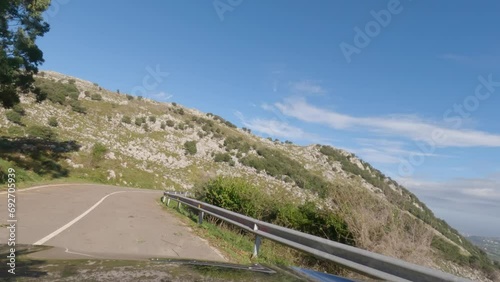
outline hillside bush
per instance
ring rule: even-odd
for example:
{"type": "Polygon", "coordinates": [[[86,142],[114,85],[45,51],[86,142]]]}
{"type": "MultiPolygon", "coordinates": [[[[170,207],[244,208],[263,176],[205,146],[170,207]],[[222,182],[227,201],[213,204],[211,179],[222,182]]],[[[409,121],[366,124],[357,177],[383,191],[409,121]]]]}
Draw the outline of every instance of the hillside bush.
{"type": "Polygon", "coordinates": [[[146,122],[146,118],[144,117],[136,117],[135,120],[135,125],[140,126],[144,123],[146,122]]]}
{"type": "Polygon", "coordinates": [[[80,101],[76,100],[71,100],[69,103],[73,111],[78,113],[85,114],[87,113],[87,109],[82,105],[80,101]]]}
{"type": "Polygon", "coordinates": [[[48,92],[47,95],[47,99],[53,103],[63,105],[65,102],[65,97],[63,93],[59,92],[48,92]]]}
{"type": "Polygon", "coordinates": [[[352,245],[355,243],[353,237],[346,223],[332,211],[319,209],[315,203],[311,202],[306,202],[303,204],[297,204],[282,198],[278,201],[273,196],[266,193],[260,188],[251,184],[246,180],[239,178],[233,178],[220,177],[211,180],[197,188],[197,198],[205,202],[245,215],[261,220],[279,225],[324,238],[352,245]]]}
{"type": "Polygon", "coordinates": [[[51,127],[34,125],[27,128],[27,133],[29,137],[36,138],[51,140],[54,140],[56,137],[56,133],[50,128],[51,127]]]}
{"type": "Polygon", "coordinates": [[[161,130],[162,129],[165,129],[166,128],[166,124],[163,120],[160,125],[161,130]]]}
{"type": "Polygon", "coordinates": [[[157,122],[156,121],[156,116],[152,116],[154,115],[150,116],[149,117],[149,121],[153,123],[157,122]]]}
{"type": "Polygon", "coordinates": [[[103,144],[98,142],[94,144],[91,150],[91,163],[95,168],[104,158],[104,157],[108,150],[106,146],[103,144]]]}
{"type": "Polygon", "coordinates": [[[241,137],[228,136],[224,141],[224,147],[225,145],[227,151],[236,150],[237,150],[242,153],[248,153],[251,147],[250,144],[241,137]]]}
{"type": "Polygon", "coordinates": [[[133,100],[134,98],[134,96],[127,94],[126,97],[128,100],[133,100]]]}
{"type": "Polygon", "coordinates": [[[17,104],[13,106],[12,110],[18,113],[19,115],[24,116],[26,113],[25,109],[23,108],[21,104],[17,104]]]}
{"type": "Polygon", "coordinates": [[[295,182],[298,187],[311,190],[317,193],[321,197],[326,197],[328,193],[330,184],[322,178],[308,171],[297,161],[283,154],[281,151],[264,147],[256,149],[259,156],[252,155],[248,155],[240,160],[243,165],[255,168],[258,171],[265,170],[267,174],[279,179],[280,179],[285,175],[289,177],[295,182]]]}
{"type": "Polygon", "coordinates": [[[131,124],[131,118],[128,116],[123,116],[121,120],[121,122],[128,124],[131,124]]]}
{"type": "Polygon", "coordinates": [[[100,101],[102,100],[102,96],[100,94],[96,93],[91,95],[91,100],[100,101]]]}
{"type": "Polygon", "coordinates": [[[49,79],[37,78],[35,81],[35,85],[39,90],[42,93],[53,103],[64,104],[65,97],[70,96],[79,95],[79,91],[75,84],[71,84],[53,81],[49,79]]]}
{"type": "Polygon", "coordinates": [[[184,146],[186,154],[193,155],[195,155],[197,152],[197,142],[195,141],[186,141],[184,144],[184,146]]]}
{"type": "Polygon", "coordinates": [[[78,100],[79,96],[79,94],[77,93],[70,93],[69,96],[70,99],[74,100],[78,100]]]}
{"type": "Polygon", "coordinates": [[[48,120],[48,125],[52,127],[57,127],[59,124],[56,118],[57,117],[50,117],[48,120]]]}
{"type": "Polygon", "coordinates": [[[167,126],[170,127],[174,127],[175,126],[175,122],[172,120],[167,120],[166,123],[167,126]]]}
{"type": "Polygon", "coordinates": [[[231,156],[227,153],[217,153],[216,155],[215,153],[214,160],[216,162],[227,162],[231,161],[231,156]]]}
{"type": "Polygon", "coordinates": [[[142,126],[142,127],[145,132],[149,132],[149,127],[147,123],[144,123],[142,126]]]}
{"type": "Polygon", "coordinates": [[[22,125],[22,115],[17,112],[13,110],[9,110],[5,112],[6,118],[11,122],[17,124],[22,125]]]}

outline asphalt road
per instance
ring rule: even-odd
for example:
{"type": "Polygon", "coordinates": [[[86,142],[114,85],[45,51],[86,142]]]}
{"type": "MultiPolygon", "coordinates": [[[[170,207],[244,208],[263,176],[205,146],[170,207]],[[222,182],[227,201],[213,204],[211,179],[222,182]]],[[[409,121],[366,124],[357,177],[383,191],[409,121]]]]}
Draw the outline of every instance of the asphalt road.
{"type": "MultiPolygon", "coordinates": [[[[16,214],[17,218],[16,243],[53,246],[57,248],[37,253],[32,256],[43,258],[89,258],[134,259],[157,257],[164,257],[220,261],[226,260],[204,240],[194,235],[191,229],[163,209],[157,202],[163,191],[126,188],[103,185],[77,184],[63,184],[61,185],[50,185],[18,190],[16,194],[16,214]]],[[[4,226],[0,230],[0,244],[5,244],[9,236],[7,228],[7,195],[3,191],[0,195],[0,224],[4,226]]]]}

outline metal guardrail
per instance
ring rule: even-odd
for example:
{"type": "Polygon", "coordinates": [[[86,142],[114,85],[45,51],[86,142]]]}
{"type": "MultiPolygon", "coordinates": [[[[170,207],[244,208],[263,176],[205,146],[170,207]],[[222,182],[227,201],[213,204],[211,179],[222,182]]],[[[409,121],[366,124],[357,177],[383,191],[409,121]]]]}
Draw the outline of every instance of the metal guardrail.
{"type": "Polygon", "coordinates": [[[187,192],[179,192],[165,191],[161,201],[169,205],[171,199],[176,200],[178,210],[183,203],[199,212],[198,224],[202,223],[204,215],[208,214],[256,235],[253,256],[257,257],[262,238],[266,238],[312,255],[335,263],[353,271],[373,278],[391,281],[472,281],[443,272],[414,264],[347,245],[265,222],[187,197],[187,192]]]}

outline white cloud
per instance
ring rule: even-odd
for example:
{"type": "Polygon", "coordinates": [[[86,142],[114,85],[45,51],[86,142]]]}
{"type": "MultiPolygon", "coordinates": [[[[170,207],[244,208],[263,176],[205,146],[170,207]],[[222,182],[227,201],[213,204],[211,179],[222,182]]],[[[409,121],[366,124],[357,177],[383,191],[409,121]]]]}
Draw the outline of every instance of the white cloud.
{"type": "Polygon", "coordinates": [[[277,120],[262,119],[256,118],[258,119],[253,119],[248,122],[244,122],[245,126],[255,131],[266,134],[271,136],[289,138],[303,138],[307,135],[303,130],[299,128],[277,120]]]}
{"type": "Polygon", "coordinates": [[[246,127],[252,130],[252,131],[262,133],[270,136],[277,137],[292,139],[307,140],[313,142],[317,142],[321,140],[323,141],[327,139],[321,139],[317,136],[313,134],[308,133],[304,131],[300,128],[289,124],[286,122],[273,119],[254,118],[248,121],[243,114],[238,111],[234,111],[236,116],[242,123],[246,127]]]}
{"type": "Polygon", "coordinates": [[[296,118],[302,121],[313,123],[323,124],[335,129],[350,130],[367,130],[379,134],[405,138],[415,141],[424,141],[435,145],[439,147],[500,147],[500,135],[481,131],[464,129],[455,129],[428,122],[413,116],[404,116],[404,115],[380,117],[360,117],[352,116],[320,108],[310,104],[301,98],[296,98],[292,99],[287,99],[281,103],[275,103],[275,105],[284,115],[296,118]]]}
{"type": "Polygon", "coordinates": [[[324,88],[319,85],[311,81],[305,80],[297,82],[294,82],[290,84],[290,88],[294,93],[303,94],[323,94],[326,92],[324,88]]]}

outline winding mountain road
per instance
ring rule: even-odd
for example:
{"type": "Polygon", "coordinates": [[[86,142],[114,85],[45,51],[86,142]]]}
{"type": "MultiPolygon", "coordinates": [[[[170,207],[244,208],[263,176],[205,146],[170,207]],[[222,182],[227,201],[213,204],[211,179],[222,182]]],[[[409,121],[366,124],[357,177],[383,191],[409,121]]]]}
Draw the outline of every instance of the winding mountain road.
{"type": "MultiPolygon", "coordinates": [[[[162,208],[157,199],[162,196],[162,191],[89,184],[57,184],[21,189],[16,192],[16,213],[17,219],[16,244],[28,244],[54,246],[55,248],[33,254],[41,258],[94,258],[117,259],[134,259],[162,257],[220,261],[226,260],[204,240],[194,235],[191,229],[162,208]]],[[[0,244],[5,244],[9,236],[7,228],[7,192],[0,192],[0,244]]]]}

